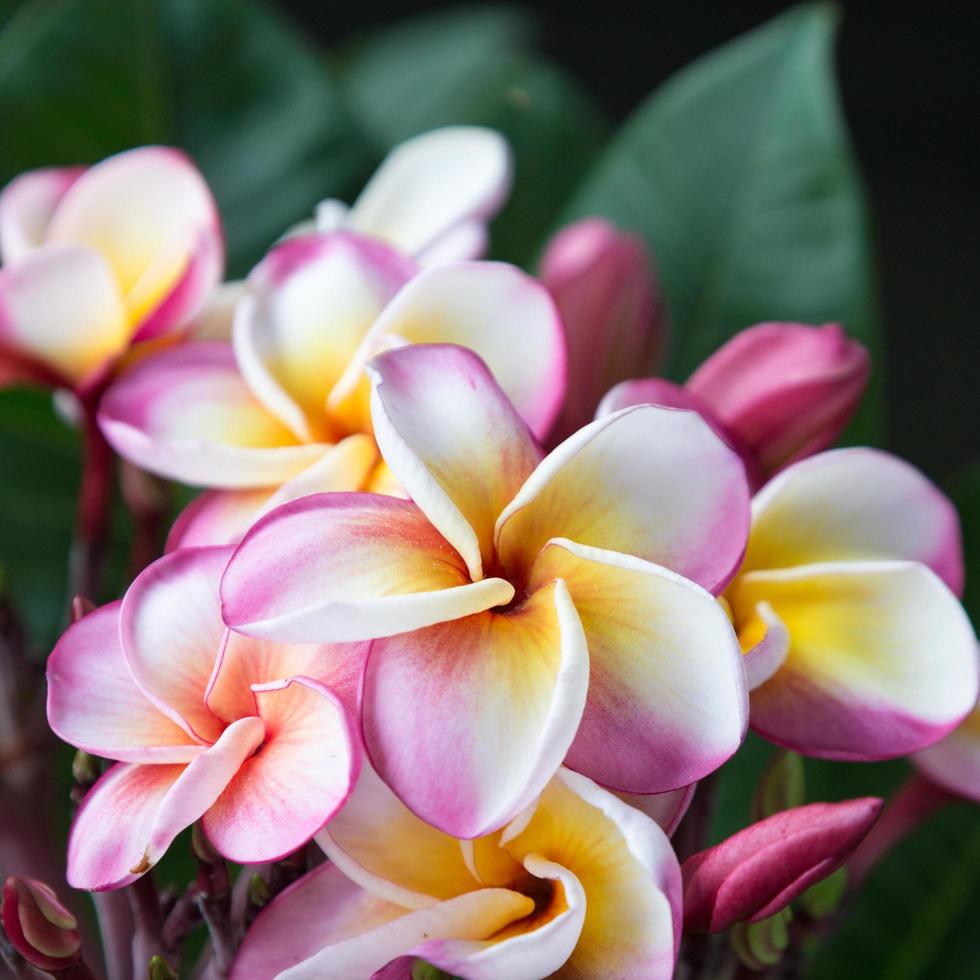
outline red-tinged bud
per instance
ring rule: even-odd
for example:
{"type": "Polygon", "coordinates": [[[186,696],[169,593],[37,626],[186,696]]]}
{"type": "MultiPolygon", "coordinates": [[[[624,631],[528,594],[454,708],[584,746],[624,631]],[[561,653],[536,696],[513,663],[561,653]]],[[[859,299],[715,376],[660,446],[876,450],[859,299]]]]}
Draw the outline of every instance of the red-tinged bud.
{"type": "Polygon", "coordinates": [[[719,932],[740,921],[756,922],[775,914],[815,882],[827,877],[843,863],[868,832],[878,816],[883,802],[878,798],[869,797],[836,803],[818,803],[779,812],[742,830],[716,846],[692,856],[682,866],[684,885],[684,932],[719,932]]]}
{"type": "Polygon", "coordinates": [[[541,260],[539,276],[553,295],[565,327],[568,345],[568,386],[565,406],[553,433],[553,441],[559,441],[590,421],[603,393],[616,382],[655,368],[663,343],[663,309],[650,255],[639,237],[623,233],[601,218],[586,218],[563,229],[552,239],[541,260]]]}
{"type": "Polygon", "coordinates": [[[2,906],[0,910],[4,930],[11,945],[27,962],[41,970],[55,973],[72,968],[81,958],[81,941],[76,919],[60,901],[52,889],[42,882],[29,878],[12,876],[7,879],[3,888],[2,906]]]}

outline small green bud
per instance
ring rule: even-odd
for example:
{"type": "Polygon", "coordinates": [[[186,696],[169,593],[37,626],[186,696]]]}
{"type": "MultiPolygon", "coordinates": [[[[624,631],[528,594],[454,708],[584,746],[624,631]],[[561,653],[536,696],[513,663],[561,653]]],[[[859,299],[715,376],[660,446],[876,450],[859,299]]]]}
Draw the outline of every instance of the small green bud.
{"type": "Polygon", "coordinates": [[[248,888],[248,900],[250,905],[256,908],[262,908],[271,900],[272,894],[268,884],[264,878],[258,874],[253,874],[249,881],[248,888]]]}
{"type": "Polygon", "coordinates": [[[101,774],[101,767],[98,758],[82,750],[78,750],[75,754],[72,764],[72,776],[75,783],[80,786],[86,788],[94,784],[99,778],[101,774]]]}
{"type": "Polygon", "coordinates": [[[840,868],[829,876],[817,882],[808,889],[799,897],[798,901],[801,907],[812,919],[819,920],[824,919],[836,910],[845,894],[847,883],[847,871],[846,866],[840,868]]]}
{"type": "Polygon", "coordinates": [[[805,803],[805,777],[803,763],[800,756],[794,752],[782,750],[775,753],[760,778],[753,801],[753,821],[762,820],[778,812],[800,806],[805,803]]]}
{"type": "Polygon", "coordinates": [[[741,963],[752,970],[761,971],[780,962],[789,944],[789,924],[792,919],[792,911],[787,907],[770,917],[757,923],[740,922],[733,926],[731,932],[731,941],[735,953],[741,963]]]}
{"type": "Polygon", "coordinates": [[[412,965],[411,972],[411,980],[456,980],[451,975],[443,971],[437,967],[421,959],[416,959],[412,965]]]}
{"type": "Polygon", "coordinates": [[[178,974],[174,971],[163,957],[159,955],[154,955],[150,960],[148,964],[148,980],[178,980],[178,974]]]}

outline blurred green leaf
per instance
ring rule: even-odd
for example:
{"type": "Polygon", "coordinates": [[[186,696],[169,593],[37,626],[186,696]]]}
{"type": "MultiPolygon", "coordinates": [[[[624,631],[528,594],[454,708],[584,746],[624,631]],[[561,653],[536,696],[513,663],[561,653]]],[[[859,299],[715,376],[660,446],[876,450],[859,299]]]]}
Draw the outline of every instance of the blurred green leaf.
{"type": "Polygon", "coordinates": [[[567,74],[528,52],[528,45],[533,33],[527,15],[513,8],[482,7],[421,16],[387,30],[349,51],[344,76],[349,103],[359,122],[367,128],[380,153],[412,135],[441,126],[456,124],[486,125],[499,130],[509,139],[515,153],[515,182],[513,194],[492,229],[493,256],[524,264],[539,250],[544,235],[598,153],[608,128],[590,96],[567,74]]]}
{"type": "Polygon", "coordinates": [[[309,216],[317,200],[329,195],[350,196],[370,169],[370,153],[343,104],[323,54],[272,8],[244,0],[34,0],[17,11],[0,35],[0,126],[8,136],[0,169],[0,183],[23,170],[41,165],[93,162],[113,152],[141,143],[162,142],[183,147],[198,161],[215,192],[225,222],[232,273],[241,275],[290,224],[309,216]]]}
{"type": "MultiPolygon", "coordinates": [[[[837,321],[876,352],[880,350],[863,195],[839,108],[831,56],[836,14],[831,6],[806,4],[695,62],[652,95],[618,134],[564,216],[569,219],[599,213],[645,235],[658,262],[673,322],[671,375],[682,379],[736,331],[762,320],[837,321]]],[[[862,439],[880,438],[880,384],[864,406],[857,434],[862,439]]]]}

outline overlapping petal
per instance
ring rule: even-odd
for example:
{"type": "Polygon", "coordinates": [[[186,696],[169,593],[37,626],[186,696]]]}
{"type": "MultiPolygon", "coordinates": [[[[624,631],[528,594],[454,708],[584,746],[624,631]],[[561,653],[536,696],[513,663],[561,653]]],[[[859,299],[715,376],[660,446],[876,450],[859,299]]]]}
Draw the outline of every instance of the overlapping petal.
{"type": "Polygon", "coordinates": [[[805,564],[838,561],[893,559],[918,561],[930,566],[957,594],[962,590],[963,570],[958,516],[952,504],[920,471],[894,456],[873,449],[857,448],[829,451],[796,464],[774,478],[754,499],[752,530],[743,570],[788,568],[805,564]]]}
{"type": "Polygon", "coordinates": [[[431,525],[422,512],[411,502],[375,494],[316,494],[284,505],[254,524],[233,556],[222,583],[223,615],[232,628],[250,635],[302,642],[354,641],[395,634],[472,614],[512,600],[514,588],[502,579],[490,578],[471,584],[462,558],[431,525]]]}
{"type": "Polygon", "coordinates": [[[481,262],[448,264],[424,271],[403,288],[371,328],[359,351],[329,397],[330,407],[354,429],[367,431],[364,364],[382,350],[395,344],[456,344],[470,349],[480,356],[537,437],[546,433],[557,415],[565,390],[566,353],[562,325],[553,301],[543,285],[516,268],[502,263],[481,262]]]}
{"type": "Polygon", "coordinates": [[[551,542],[535,563],[531,586],[553,579],[565,580],[587,637],[590,665],[588,700],[582,722],[565,763],[612,789],[637,793],[661,792],[686,786],[719,767],[740,745],[749,719],[746,686],[738,641],[723,610],[708,592],[671,572],[636,558],[559,539],[551,542]]]}
{"type": "Polygon", "coordinates": [[[417,270],[412,262],[382,243],[340,232],[334,234],[304,236],[288,239],[273,249],[250,275],[245,296],[240,300],[235,316],[234,339],[237,356],[247,382],[268,410],[281,419],[302,441],[336,437],[342,433],[331,427],[325,413],[327,396],[344,371],[367,332],[387,303],[417,270]]]}
{"type": "Polygon", "coordinates": [[[150,702],[132,679],[119,639],[119,601],[95,610],[68,628],[47,661],[47,717],[52,730],[66,742],[102,757],[131,762],[186,763],[205,750],[203,746],[150,702]]]}
{"type": "Polygon", "coordinates": [[[203,816],[203,827],[212,843],[226,858],[244,863],[276,860],[295,850],[319,830],[340,808],[354,786],[360,761],[360,743],[344,706],[330,689],[309,677],[294,677],[252,686],[256,711],[265,726],[261,751],[243,761],[231,781],[203,816]]]}
{"type": "Polygon", "coordinates": [[[172,348],[136,364],[111,387],[100,403],[99,421],[106,438],[121,455],[147,470],[188,483],[216,487],[272,487],[295,476],[321,458],[327,447],[322,444],[300,445],[290,430],[264,408],[242,379],[230,346],[217,342],[195,342],[172,348]]]}
{"type": "Polygon", "coordinates": [[[867,562],[851,561],[741,574],[728,593],[743,646],[750,648],[768,627],[760,621],[759,606],[765,602],[789,633],[789,651],[782,668],[751,694],[752,727],[774,742],[820,757],[843,759],[889,758],[927,747],[952,729],[974,705],[977,695],[976,638],[964,611],[948,588],[926,566],[911,562],[867,562]]]}
{"type": "Polygon", "coordinates": [[[515,609],[505,612],[489,611],[373,643],[366,670],[362,711],[365,741],[374,766],[400,799],[424,820],[457,837],[478,837],[502,826],[536,798],[567,752],[582,716],[588,684],[588,653],[580,621],[563,583],[559,581],[538,590],[515,609]]]}
{"type": "Polygon", "coordinates": [[[70,187],[84,171],[83,167],[49,168],[33,170],[22,174],[10,182],[0,194],[0,258],[6,266],[17,262],[42,244],[53,213],[70,187]]]}
{"type": "Polygon", "coordinates": [[[564,537],[583,545],[631,554],[673,570],[710,590],[717,590],[729,580],[742,556],[749,520],[748,489],[742,462],[695,413],[639,405],[597,420],[565,441],[542,462],[498,519],[496,534],[499,555],[505,567],[527,574],[537,555],[551,537],[564,537]]]}
{"type": "Polygon", "coordinates": [[[200,818],[221,794],[242,763],[261,743],[265,727],[259,718],[244,718],[227,727],[216,743],[187,765],[134,765],[121,762],[108,771],[90,791],[74,820],[68,846],[68,881],[73,887],[94,890],[120,887],[144,873],[157,861],[178,833],[200,818]]]}
{"type": "Polygon", "coordinates": [[[980,705],[978,705],[955,730],[940,742],[914,755],[912,760],[916,767],[935,783],[974,802],[980,802],[980,705]]]}
{"type": "Polygon", "coordinates": [[[497,517],[539,462],[541,453],[527,427],[483,363],[471,350],[449,345],[417,345],[376,357],[367,369],[373,381],[372,412],[375,434],[383,457],[403,487],[431,522],[464,558],[473,580],[482,579],[484,567],[491,567],[494,555],[494,525],[497,517]]]}

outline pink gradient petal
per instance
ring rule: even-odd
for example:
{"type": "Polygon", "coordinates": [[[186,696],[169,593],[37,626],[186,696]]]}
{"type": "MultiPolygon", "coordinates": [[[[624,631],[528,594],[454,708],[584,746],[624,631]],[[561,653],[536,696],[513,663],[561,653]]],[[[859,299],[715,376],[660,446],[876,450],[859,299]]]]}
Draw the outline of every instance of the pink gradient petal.
{"type": "Polygon", "coordinates": [[[810,563],[851,560],[900,559],[922,562],[932,568],[958,596],[962,591],[964,574],[959,521],[955,508],[946,496],[919,471],[895,456],[874,449],[852,448],[829,451],[791,466],[775,478],[754,498],[752,532],[743,570],[792,567],[810,563]]]}
{"type": "Polygon", "coordinates": [[[583,545],[634,555],[672,570],[713,591],[721,588],[734,572],[743,554],[749,523],[748,487],[742,462],[695,413],[649,406],[637,406],[597,420],[574,435],[546,457],[498,519],[496,533],[499,556],[507,569],[528,569],[549,539],[562,536],[583,545]]]}
{"type": "Polygon", "coordinates": [[[28,358],[37,360],[77,384],[81,384],[128,344],[129,331],[119,290],[104,259],[90,248],[78,245],[39,248],[15,264],[0,268],[0,345],[28,358]]]}
{"type": "Polygon", "coordinates": [[[980,803],[980,705],[978,705],[954,731],[941,741],[911,757],[913,764],[933,782],[969,800],[980,803]]]}
{"type": "Polygon", "coordinates": [[[461,222],[435,240],[428,246],[416,254],[415,258],[423,268],[453,262],[479,259],[486,254],[489,243],[489,235],[485,224],[478,220],[461,222]]]}
{"type": "Polygon", "coordinates": [[[748,827],[714,847],[693,856],[684,862],[684,932],[718,932],[743,919],[754,923],[775,913],[813,884],[829,875],[846,860],[877,819],[883,801],[869,797],[837,803],[817,803],[785,810],[748,827]]]}
{"type": "Polygon", "coordinates": [[[588,683],[588,653],[578,617],[562,581],[539,590],[510,613],[487,612],[373,643],[366,670],[363,697],[363,736],[374,767],[404,803],[421,818],[452,836],[471,838],[486,834],[508,822],[538,795],[566,753],[581,719],[588,683]]]}
{"type": "MultiPolygon", "coordinates": [[[[431,131],[401,143],[390,152],[351,208],[348,220],[353,229],[388,242],[411,256],[432,247],[456,227],[493,216],[506,198],[511,182],[511,154],[505,139],[494,130],[470,126],[454,126],[431,131]]],[[[468,258],[470,238],[458,242],[468,248],[453,255],[449,249],[444,252],[445,257],[468,258]]]]}
{"type": "Polygon", "coordinates": [[[47,661],[47,715],[49,724],[57,736],[75,747],[105,758],[131,762],[187,763],[205,748],[153,705],[137,686],[130,673],[119,639],[120,601],[98,609],[68,627],[47,661]]]}
{"type": "Polygon", "coordinates": [[[0,193],[0,258],[5,266],[20,260],[43,243],[48,225],[55,210],[67,191],[84,171],[84,167],[50,168],[32,170],[15,177],[0,193]]]}
{"type": "Polygon", "coordinates": [[[347,712],[335,694],[327,687],[307,677],[294,677],[253,687],[258,714],[265,725],[265,739],[259,752],[244,761],[235,775],[204,816],[202,825],[210,841],[227,859],[241,863],[256,863],[277,860],[304,844],[336,813],[352,790],[360,763],[360,744],[347,712]]]}
{"type": "Polygon", "coordinates": [[[278,976],[289,968],[304,963],[322,949],[350,937],[364,933],[405,914],[405,909],[375,897],[344,876],[336,867],[326,863],[304,876],[280,894],[263,910],[246,934],[231,971],[231,980],[256,980],[278,976]]]}
{"type": "Polygon", "coordinates": [[[744,653],[747,683],[749,691],[755,690],[771,678],[784,664],[789,652],[791,638],[786,627],[767,603],[762,602],[757,605],[757,615],[765,625],[766,631],[762,639],[744,653]]]}
{"type": "Polygon", "coordinates": [[[668,837],[672,837],[689,807],[697,787],[696,782],[691,785],[663,793],[655,794],[635,794],[615,793],[623,802],[654,820],[664,831],[668,837]]]}
{"type": "Polygon", "coordinates": [[[372,413],[375,433],[382,455],[407,494],[465,560],[471,577],[478,581],[494,559],[493,538],[495,520],[540,461],[541,453],[526,425],[477,355],[465,348],[448,345],[413,345],[389,351],[375,358],[367,368],[373,384],[372,413]]]}
{"type": "Polygon", "coordinates": [[[159,559],[142,572],[131,585],[123,600],[120,615],[120,634],[122,647],[136,683],[160,710],[192,735],[212,742],[222,730],[221,721],[206,707],[205,696],[213,669],[224,641],[225,627],[221,619],[219,585],[222,573],[232,552],[232,548],[208,548],[178,551],[159,559]]]}
{"type": "Polygon", "coordinates": [[[401,290],[374,325],[329,399],[334,408],[352,404],[356,419],[364,364],[386,345],[385,338],[398,338],[401,344],[455,344],[473,350],[485,363],[534,434],[539,437],[549,431],[564,397],[566,364],[565,341],[560,319],[546,288],[516,268],[502,263],[478,262],[443,265],[423,271],[401,290]]]}
{"type": "Polygon", "coordinates": [[[303,441],[337,437],[325,415],[326,398],[347,366],[370,327],[393,296],[417,271],[412,262],[380,242],[345,233],[293,237],[276,246],[250,275],[245,295],[236,309],[233,333],[236,355],[246,380],[262,403],[303,441]]]}
{"type": "Polygon", "coordinates": [[[161,857],[177,834],[202,816],[223,791],[242,763],[262,742],[265,727],[259,718],[243,718],[225,729],[216,743],[187,765],[135,765],[121,762],[108,771],[87,795],[73,822],[68,848],[68,880],[72,887],[97,890],[121,887],[146,872],[161,857]]]}
{"type": "Polygon", "coordinates": [[[581,620],[588,645],[590,666],[588,698],[577,736],[565,764],[606,786],[626,792],[655,793],[686,786],[716,769],[740,747],[748,722],[748,704],[741,653],[736,636],[721,605],[706,591],[669,571],[636,558],[555,539],[545,549],[535,564],[530,587],[555,579],[565,581],[581,620]]]}
{"type": "Polygon", "coordinates": [[[171,348],[137,363],[109,388],[100,404],[99,423],[107,439],[121,456],[146,470],[191,484],[233,488],[274,486],[294,476],[321,458],[327,447],[322,444],[298,445],[293,435],[257,401],[241,377],[230,346],[217,342],[194,342],[171,348]]]}
{"type": "Polygon", "coordinates": [[[250,635],[300,642],[344,642],[391,635],[474,613],[511,600],[514,588],[499,578],[470,583],[462,559],[432,526],[419,509],[408,501],[371,494],[318,494],[283,505],[253,525],[230,562],[222,584],[224,620],[235,630],[250,635]]]}

